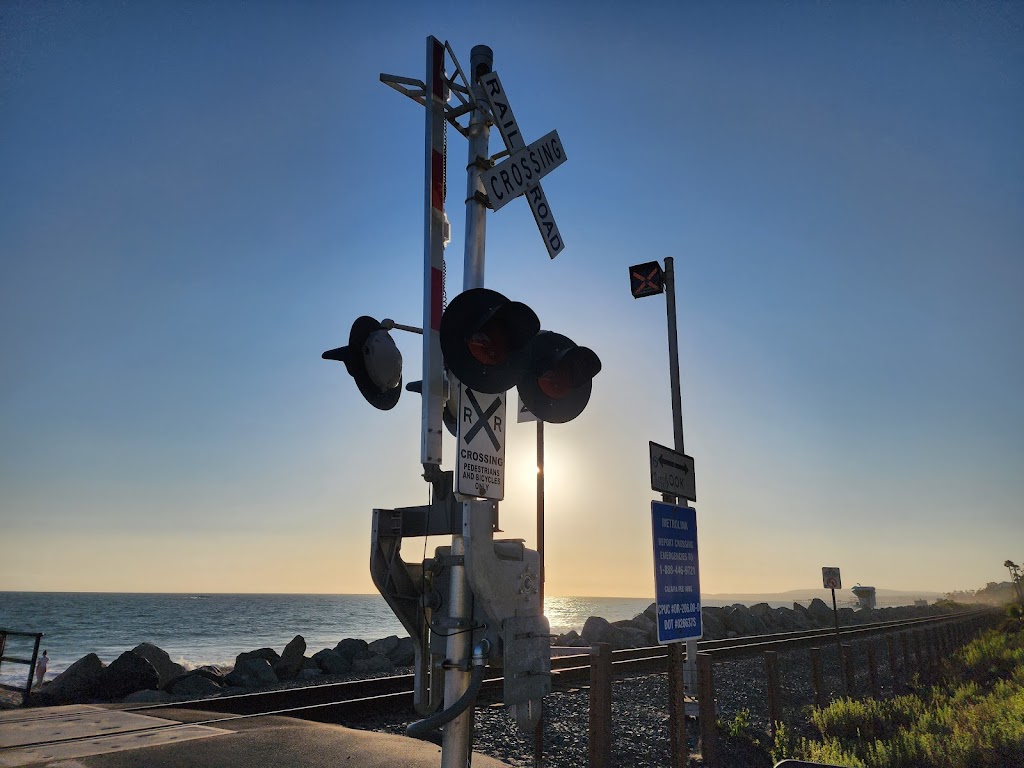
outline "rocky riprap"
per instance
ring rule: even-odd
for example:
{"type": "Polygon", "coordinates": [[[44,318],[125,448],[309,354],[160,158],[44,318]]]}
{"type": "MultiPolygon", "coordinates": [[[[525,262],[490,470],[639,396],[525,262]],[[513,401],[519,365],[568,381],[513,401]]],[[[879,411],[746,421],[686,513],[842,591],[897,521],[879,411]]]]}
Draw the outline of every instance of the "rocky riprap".
{"type": "MultiPolygon", "coordinates": [[[[821,599],[814,599],[807,607],[795,602],[792,609],[784,607],[772,608],[767,602],[748,606],[739,604],[723,607],[702,607],[703,639],[712,640],[808,629],[833,627],[836,615],[821,599]]],[[[581,632],[572,631],[558,636],[553,645],[585,648],[600,642],[607,643],[617,650],[658,645],[656,603],[632,619],[610,622],[598,617],[588,618],[581,632]]],[[[838,609],[838,620],[841,627],[933,615],[939,609],[922,606],[901,606],[869,610],[838,609]]]]}
{"type": "MultiPolygon", "coordinates": [[[[67,670],[32,693],[31,704],[42,706],[96,702],[158,703],[176,701],[346,678],[367,678],[407,671],[415,658],[412,638],[392,636],[371,642],[350,638],[343,639],[333,648],[324,648],[307,657],[305,639],[298,634],[280,652],[268,647],[240,653],[231,669],[210,665],[188,669],[172,661],[165,651],[147,642],[123,653],[107,666],[96,654],[89,654],[75,662],[67,670]]],[[[772,608],[766,603],[750,606],[706,607],[702,609],[704,639],[714,639],[833,626],[833,610],[817,598],[806,607],[795,603],[793,608],[772,608]]],[[[657,645],[656,604],[652,604],[648,609],[629,620],[609,622],[601,617],[590,617],[580,632],[572,631],[555,637],[553,645],[586,648],[596,643],[608,643],[614,650],[657,645]]],[[[840,625],[847,626],[935,614],[936,607],[905,607],[870,610],[840,609],[840,625]]]]}
{"type": "Polygon", "coordinates": [[[325,648],[307,657],[305,639],[297,634],[280,653],[270,647],[239,653],[231,669],[210,665],[189,669],[172,661],[166,652],[153,644],[143,643],[123,653],[107,666],[94,652],[84,656],[55,678],[32,692],[30,704],[40,706],[102,702],[150,703],[171,702],[276,687],[282,684],[300,684],[326,677],[371,677],[408,668],[414,661],[414,646],[411,638],[392,636],[368,643],[361,639],[345,638],[333,648],[325,648]]]}

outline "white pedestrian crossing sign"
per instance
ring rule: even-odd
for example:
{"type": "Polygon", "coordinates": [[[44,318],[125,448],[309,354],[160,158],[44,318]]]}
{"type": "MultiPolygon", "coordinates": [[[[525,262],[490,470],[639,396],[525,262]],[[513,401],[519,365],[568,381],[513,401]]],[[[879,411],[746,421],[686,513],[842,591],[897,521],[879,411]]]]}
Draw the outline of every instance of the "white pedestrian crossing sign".
{"type": "Polygon", "coordinates": [[[506,410],[505,393],[489,394],[478,392],[460,384],[460,390],[457,438],[458,454],[456,470],[456,492],[461,495],[499,501],[503,499],[504,475],[506,410]]]}

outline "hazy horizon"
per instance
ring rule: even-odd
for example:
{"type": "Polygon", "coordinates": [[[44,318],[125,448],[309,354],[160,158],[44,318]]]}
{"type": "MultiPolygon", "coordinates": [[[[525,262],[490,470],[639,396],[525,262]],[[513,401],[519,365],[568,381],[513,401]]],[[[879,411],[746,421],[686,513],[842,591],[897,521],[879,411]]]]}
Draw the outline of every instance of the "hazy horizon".
{"type": "MultiPolygon", "coordinates": [[[[211,590],[158,592],[125,590],[71,590],[65,589],[43,590],[14,590],[2,589],[0,594],[7,592],[30,593],[34,592],[52,594],[66,593],[71,594],[110,594],[195,595],[324,595],[349,596],[380,596],[379,592],[230,592],[211,590]]],[[[819,592],[829,595],[830,590],[809,587],[769,592],[733,592],[711,593],[702,590],[702,598],[713,598],[741,596],[764,596],[798,594],[807,594],[819,592]]],[[[653,595],[614,595],[560,594],[546,593],[545,598],[566,598],[570,597],[600,599],[654,599],[653,595]]],[[[945,593],[932,590],[907,590],[895,588],[877,588],[878,594],[931,594],[940,595],[945,593]]],[[[852,591],[848,588],[836,590],[837,594],[852,591]]]]}

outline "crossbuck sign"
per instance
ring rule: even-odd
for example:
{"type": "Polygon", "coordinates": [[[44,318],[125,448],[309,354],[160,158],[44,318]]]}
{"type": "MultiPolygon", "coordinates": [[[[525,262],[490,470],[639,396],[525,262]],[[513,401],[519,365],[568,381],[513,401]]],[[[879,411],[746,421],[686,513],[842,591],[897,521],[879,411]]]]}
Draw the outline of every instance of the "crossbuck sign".
{"type": "Polygon", "coordinates": [[[565,248],[540,181],[542,177],[566,160],[565,153],[557,134],[553,131],[527,147],[520,131],[497,73],[492,71],[481,78],[480,82],[491,109],[493,119],[503,138],[510,157],[481,176],[493,209],[497,210],[515,197],[525,194],[551,259],[565,248]]]}
{"type": "Polygon", "coordinates": [[[457,438],[456,492],[463,496],[483,498],[499,501],[503,499],[505,444],[505,393],[489,394],[478,392],[460,384],[460,390],[457,438]]]}

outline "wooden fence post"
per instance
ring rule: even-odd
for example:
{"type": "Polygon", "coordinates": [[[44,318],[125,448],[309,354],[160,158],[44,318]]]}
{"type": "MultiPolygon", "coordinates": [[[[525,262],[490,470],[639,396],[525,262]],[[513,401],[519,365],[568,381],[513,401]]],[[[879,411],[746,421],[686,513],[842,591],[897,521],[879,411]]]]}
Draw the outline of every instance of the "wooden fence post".
{"type": "Polygon", "coordinates": [[[895,644],[895,640],[891,635],[887,635],[886,640],[889,662],[889,670],[892,683],[893,692],[896,693],[899,688],[897,665],[897,657],[895,644]]]}
{"type": "Polygon", "coordinates": [[[869,680],[871,693],[873,697],[877,699],[881,698],[881,690],[879,681],[878,666],[874,642],[868,640],[867,645],[867,653],[869,680]]]}
{"type": "Polygon", "coordinates": [[[825,708],[828,704],[826,693],[824,689],[822,663],[822,649],[819,647],[811,647],[810,652],[812,683],[814,689],[815,699],[815,705],[819,708],[825,708]]]}
{"type": "Polygon", "coordinates": [[[670,737],[670,763],[673,768],[686,768],[689,761],[689,752],[686,734],[685,717],[685,693],[683,677],[683,657],[685,644],[681,642],[668,644],[667,653],[668,692],[669,698],[668,704],[670,737]]]}
{"type": "Polygon", "coordinates": [[[925,672],[920,630],[912,631],[913,649],[916,665],[916,669],[920,677],[923,679],[925,675],[925,672]]]}
{"type": "Polygon", "coordinates": [[[848,644],[841,645],[841,666],[845,684],[847,696],[851,698],[855,698],[855,687],[853,657],[853,648],[848,644]]]}
{"type": "Polygon", "coordinates": [[[606,643],[596,643],[591,649],[589,731],[589,768],[606,768],[610,766],[612,714],[611,709],[612,647],[606,643]]]}
{"type": "Polygon", "coordinates": [[[709,654],[697,653],[700,750],[706,768],[722,768],[721,759],[719,749],[714,690],[712,660],[709,654]]]}
{"type": "Polygon", "coordinates": [[[911,674],[911,665],[910,658],[911,656],[909,631],[900,632],[900,638],[904,665],[903,672],[904,682],[909,685],[911,674]]]}
{"type": "Polygon", "coordinates": [[[783,717],[782,713],[778,658],[778,653],[774,651],[765,651],[763,655],[767,680],[767,698],[770,732],[774,738],[777,728],[777,724],[782,722],[783,717]]]}

